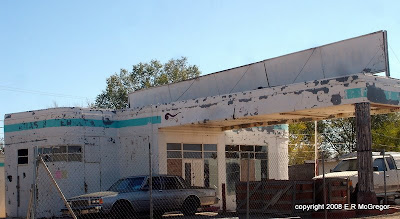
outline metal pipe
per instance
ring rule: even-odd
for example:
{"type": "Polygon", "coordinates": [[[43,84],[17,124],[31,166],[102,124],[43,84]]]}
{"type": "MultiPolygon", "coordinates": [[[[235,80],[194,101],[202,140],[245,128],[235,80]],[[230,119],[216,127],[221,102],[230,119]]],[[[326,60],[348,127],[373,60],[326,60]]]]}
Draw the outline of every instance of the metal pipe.
{"type": "Polygon", "coordinates": [[[327,206],[326,199],[326,189],[325,174],[324,159],[324,152],[322,149],[322,163],[323,179],[323,192],[324,208],[324,218],[327,219],[327,213],[326,204],[327,206]]]}
{"type": "Polygon", "coordinates": [[[38,161],[37,156],[37,147],[36,145],[33,149],[33,161],[34,165],[33,174],[33,180],[30,191],[30,197],[28,207],[27,215],[27,219],[33,219],[35,218],[36,200],[36,192],[37,174],[38,161]]]}
{"type": "Polygon", "coordinates": [[[385,149],[383,149],[382,153],[384,165],[385,165],[384,172],[384,203],[386,206],[387,202],[387,192],[386,185],[387,187],[386,182],[386,166],[385,153],[385,149]]]}
{"type": "Polygon", "coordinates": [[[152,190],[152,158],[151,160],[152,155],[151,151],[150,136],[149,138],[149,188],[150,204],[150,219],[153,219],[153,207],[152,190]]]}
{"type": "Polygon", "coordinates": [[[35,164],[34,175],[34,181],[33,186],[34,184],[33,191],[33,201],[32,205],[33,209],[33,214],[32,218],[34,219],[36,217],[37,199],[37,190],[38,174],[39,162],[38,158],[39,158],[38,148],[36,145],[34,152],[34,160],[35,164]]]}
{"type": "Polygon", "coordinates": [[[226,213],[226,187],[225,183],[222,183],[222,205],[223,213],[226,213]]]}
{"type": "Polygon", "coordinates": [[[250,209],[249,205],[250,191],[249,185],[250,179],[250,152],[248,152],[248,156],[247,169],[247,195],[246,200],[247,198],[246,202],[247,200],[246,207],[246,219],[249,219],[249,213],[250,209]]]}

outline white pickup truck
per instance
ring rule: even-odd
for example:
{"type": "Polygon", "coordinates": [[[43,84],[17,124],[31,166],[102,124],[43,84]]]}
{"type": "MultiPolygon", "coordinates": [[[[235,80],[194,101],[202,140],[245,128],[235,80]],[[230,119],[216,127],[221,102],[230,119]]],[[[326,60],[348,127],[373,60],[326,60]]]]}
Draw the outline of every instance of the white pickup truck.
{"type": "MultiPolygon", "coordinates": [[[[383,159],[383,155],[378,152],[372,152],[373,168],[373,174],[374,190],[376,194],[379,202],[383,198],[385,193],[384,186],[384,171],[386,167],[386,193],[389,198],[395,198],[400,197],[400,152],[385,152],[385,159],[383,159]]],[[[355,156],[344,159],[338,163],[338,165],[329,173],[325,174],[325,178],[338,178],[349,179],[350,183],[350,187],[352,202],[356,196],[357,188],[358,177],[357,164],[357,158],[355,154],[355,156]]],[[[313,178],[314,179],[322,179],[322,174],[313,178]]]]}

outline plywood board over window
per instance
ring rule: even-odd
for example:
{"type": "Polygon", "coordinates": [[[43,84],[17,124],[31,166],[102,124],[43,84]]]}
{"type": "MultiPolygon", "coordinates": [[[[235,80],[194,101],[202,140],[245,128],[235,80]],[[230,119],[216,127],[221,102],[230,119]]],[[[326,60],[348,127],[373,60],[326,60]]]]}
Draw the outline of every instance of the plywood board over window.
{"type": "Polygon", "coordinates": [[[168,175],[173,175],[182,176],[182,159],[168,159],[167,162],[167,171],[168,175]]]}
{"type": "Polygon", "coordinates": [[[250,173],[250,177],[249,181],[256,181],[255,176],[255,160],[246,160],[241,160],[241,167],[240,167],[242,171],[241,172],[240,177],[240,181],[247,181],[248,179],[248,167],[249,161],[250,161],[250,167],[249,169],[250,173]]]}

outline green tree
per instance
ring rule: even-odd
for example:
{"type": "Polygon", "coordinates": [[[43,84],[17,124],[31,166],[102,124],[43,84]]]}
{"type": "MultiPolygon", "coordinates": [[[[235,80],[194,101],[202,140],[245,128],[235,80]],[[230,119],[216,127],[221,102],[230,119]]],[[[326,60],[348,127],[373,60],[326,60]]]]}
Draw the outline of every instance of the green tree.
{"type": "Polygon", "coordinates": [[[106,89],[101,92],[96,98],[94,106],[98,108],[123,109],[128,107],[128,94],[135,91],[151,87],[158,86],[190,79],[198,77],[201,73],[197,65],[189,65],[185,56],[178,59],[171,59],[167,62],[163,64],[157,60],[152,60],[147,63],[139,63],[132,66],[132,71],[128,71],[127,69],[121,69],[120,72],[112,75],[106,80],[106,89]]]}
{"type": "Polygon", "coordinates": [[[4,152],[4,138],[2,137],[0,137],[0,152],[4,152]]]}
{"type": "MultiPolygon", "coordinates": [[[[333,157],[340,156],[344,154],[352,152],[356,150],[356,129],[355,118],[340,118],[337,119],[318,121],[318,140],[320,147],[326,151],[327,156],[333,157]]],[[[390,113],[390,114],[371,115],[372,150],[379,150],[384,149],[387,151],[400,151],[400,113],[390,113]]],[[[314,122],[302,122],[289,125],[289,164],[303,164],[305,160],[313,160],[314,158],[314,135],[314,122]]]]}
{"type": "MultiPolygon", "coordinates": [[[[324,120],[323,141],[323,147],[327,150],[335,151],[338,156],[355,151],[356,149],[356,129],[355,118],[345,118],[329,120],[324,120]]],[[[400,114],[396,113],[373,115],[371,117],[372,149],[379,150],[384,149],[387,151],[399,151],[400,140],[400,114]]]]}
{"type": "Polygon", "coordinates": [[[325,120],[323,122],[322,132],[321,130],[322,140],[321,145],[323,149],[332,153],[336,154],[336,156],[340,156],[351,152],[355,150],[356,144],[356,132],[355,117],[349,118],[344,118],[325,120]]]}
{"type": "MultiPolygon", "coordinates": [[[[305,160],[314,160],[315,142],[315,137],[314,133],[315,127],[314,122],[301,122],[297,123],[289,124],[289,144],[288,148],[289,158],[289,165],[303,164],[305,160]]],[[[323,132],[323,121],[318,121],[317,125],[318,133],[323,132]]],[[[321,136],[318,136],[317,142],[321,142],[321,136]]]]}
{"type": "Polygon", "coordinates": [[[372,125],[372,149],[379,150],[384,149],[387,151],[400,151],[400,113],[391,113],[389,114],[385,114],[373,116],[371,121],[372,125]]]}

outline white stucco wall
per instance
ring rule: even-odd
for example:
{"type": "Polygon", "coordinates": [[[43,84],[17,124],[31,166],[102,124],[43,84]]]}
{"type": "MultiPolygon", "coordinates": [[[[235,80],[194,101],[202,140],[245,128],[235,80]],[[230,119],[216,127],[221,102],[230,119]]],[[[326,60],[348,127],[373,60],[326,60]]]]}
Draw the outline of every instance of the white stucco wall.
{"type": "MultiPolygon", "coordinates": [[[[83,162],[49,162],[49,169],[53,174],[59,172],[62,176],[55,178],[67,198],[86,193],[95,192],[108,189],[117,179],[125,176],[149,173],[147,159],[149,135],[151,136],[150,128],[146,122],[140,125],[121,129],[113,127],[112,120],[119,121],[114,112],[105,110],[92,110],[76,108],[57,108],[9,115],[8,124],[19,124],[18,128],[27,129],[7,132],[5,136],[6,140],[6,166],[5,170],[6,182],[6,203],[7,215],[11,217],[22,217],[26,216],[30,193],[30,187],[33,182],[34,158],[34,148],[67,145],[74,145],[81,146],[83,151],[83,162]],[[28,149],[29,163],[25,165],[17,165],[17,155],[18,149],[28,149]],[[58,125],[56,127],[43,127],[43,121],[47,121],[45,125],[50,126],[58,125]],[[17,185],[18,180],[20,187],[18,194],[17,185]],[[141,164],[140,168],[137,164],[141,164]]],[[[48,217],[60,215],[59,209],[64,205],[42,166],[38,173],[38,204],[37,209],[38,217],[48,217]]]]}

